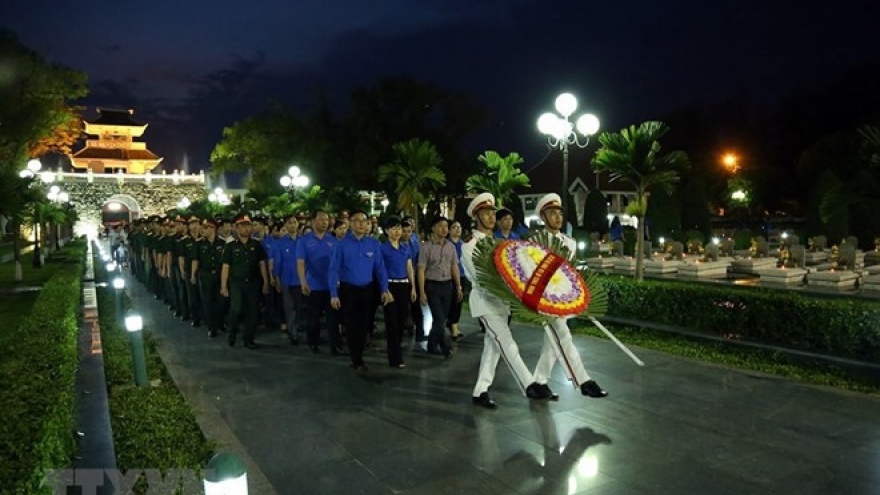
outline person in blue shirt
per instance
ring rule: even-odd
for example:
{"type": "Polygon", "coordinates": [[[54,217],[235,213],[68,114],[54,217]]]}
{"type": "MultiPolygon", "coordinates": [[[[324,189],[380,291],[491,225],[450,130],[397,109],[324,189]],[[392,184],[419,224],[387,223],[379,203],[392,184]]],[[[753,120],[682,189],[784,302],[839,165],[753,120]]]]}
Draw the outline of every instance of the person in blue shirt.
{"type": "Polygon", "coordinates": [[[307,298],[303,305],[308,306],[306,327],[308,344],[313,353],[320,353],[320,317],[326,315],[328,339],[332,355],[344,355],[341,337],[339,333],[336,311],[330,306],[330,292],[328,282],[328,271],[330,263],[330,256],[337,243],[336,238],[328,232],[330,219],[328,213],[322,210],[316,210],[312,215],[312,231],[302,236],[297,242],[297,270],[303,296],[307,298]]]}
{"type": "Polygon", "coordinates": [[[514,223],[514,219],[512,211],[505,208],[503,208],[498,210],[496,214],[497,228],[494,233],[494,237],[498,239],[514,240],[521,239],[521,236],[513,230],[514,223]]]}
{"type": "MultiPolygon", "coordinates": [[[[401,242],[405,243],[410,249],[411,260],[414,268],[418,265],[417,264],[421,246],[419,238],[415,232],[416,228],[415,220],[410,216],[402,218],[402,235],[401,242]]],[[[412,332],[418,342],[422,342],[427,339],[424,328],[424,310],[419,300],[411,303],[410,314],[413,323],[412,332]]],[[[415,283],[418,285],[418,281],[416,277],[415,283]]],[[[415,276],[418,277],[417,271],[415,276]]]]}
{"type": "Polygon", "coordinates": [[[352,369],[365,372],[366,368],[363,358],[363,351],[367,336],[371,310],[375,311],[372,301],[375,288],[374,284],[378,285],[382,303],[389,304],[394,300],[388,289],[388,275],[384,264],[380,243],[374,238],[367,235],[370,226],[368,218],[364,210],[356,210],[350,216],[351,228],[344,238],[336,245],[331,254],[328,275],[328,282],[332,308],[343,312],[343,318],[346,323],[346,330],[352,369]]]}
{"type": "Polygon", "coordinates": [[[413,266],[410,253],[409,243],[401,240],[402,232],[401,220],[396,217],[391,217],[385,223],[384,232],[388,239],[381,247],[383,260],[388,276],[388,284],[389,290],[394,300],[384,306],[388,360],[390,367],[405,368],[401,346],[402,335],[410,309],[411,304],[417,300],[417,294],[413,266]]]}
{"type": "MultiPolygon", "coordinates": [[[[467,279],[461,262],[462,248],[463,243],[462,238],[462,227],[461,223],[457,221],[453,221],[450,225],[448,239],[453,245],[456,251],[456,255],[459,260],[459,276],[462,287],[467,287],[467,279]]],[[[450,331],[452,340],[458,341],[465,336],[461,333],[459,325],[464,298],[460,300],[453,300],[447,321],[447,326],[450,331]]]]}
{"type": "Polygon", "coordinates": [[[301,286],[297,271],[297,265],[296,250],[299,225],[295,215],[291,214],[286,218],[282,228],[283,235],[273,243],[271,262],[271,271],[276,292],[281,295],[284,315],[282,331],[286,331],[291,345],[299,345],[299,323],[303,322],[302,313],[302,297],[301,286]]]}

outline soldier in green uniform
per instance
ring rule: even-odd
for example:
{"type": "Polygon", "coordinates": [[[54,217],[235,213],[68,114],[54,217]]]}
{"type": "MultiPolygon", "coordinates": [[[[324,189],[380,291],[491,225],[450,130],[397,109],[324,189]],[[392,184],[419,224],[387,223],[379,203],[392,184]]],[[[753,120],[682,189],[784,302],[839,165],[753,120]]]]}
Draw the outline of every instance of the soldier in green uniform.
{"type": "Polygon", "coordinates": [[[193,282],[193,277],[191,277],[191,269],[195,251],[195,246],[201,237],[201,222],[198,217],[192,216],[188,219],[188,227],[189,233],[182,241],[182,252],[179,258],[181,274],[186,291],[187,300],[189,305],[188,312],[194,328],[200,327],[202,319],[202,313],[198,288],[197,283],[193,282]]]}
{"type": "Polygon", "coordinates": [[[176,232],[175,222],[170,219],[166,219],[164,223],[164,235],[160,240],[158,251],[162,268],[161,275],[163,279],[163,285],[165,292],[165,302],[168,304],[175,316],[180,316],[178,304],[177,285],[175,282],[172,262],[174,247],[174,243],[176,232]]]}
{"type": "Polygon", "coordinates": [[[222,327],[225,311],[223,300],[220,293],[220,280],[224,249],[227,243],[219,238],[216,233],[218,224],[217,220],[205,219],[202,226],[203,237],[193,245],[191,272],[191,280],[193,284],[198,283],[200,301],[202,305],[202,316],[209,329],[209,337],[216,337],[222,327]]]}
{"type": "Polygon", "coordinates": [[[158,241],[161,236],[161,229],[159,223],[160,219],[156,216],[150,218],[150,227],[144,241],[144,249],[142,255],[145,259],[145,263],[147,271],[147,284],[149,289],[157,299],[161,299],[160,290],[160,278],[159,274],[160,268],[157,262],[156,250],[158,241]]]}
{"type": "Polygon", "coordinates": [[[234,222],[237,240],[228,244],[224,249],[221,273],[221,295],[229,298],[230,305],[228,318],[229,330],[229,345],[234,346],[239,323],[244,320],[243,340],[245,347],[252,349],[257,348],[254,337],[259,316],[259,305],[261,296],[269,293],[269,283],[265,251],[260,243],[251,237],[251,220],[247,214],[237,216],[234,222]]]}
{"type": "Polygon", "coordinates": [[[188,236],[187,229],[187,218],[183,216],[179,215],[175,218],[174,224],[175,232],[172,244],[171,259],[171,272],[173,276],[173,281],[176,294],[176,311],[175,315],[186,321],[190,320],[190,308],[187,289],[188,282],[188,278],[184,272],[184,267],[185,241],[188,236]]]}

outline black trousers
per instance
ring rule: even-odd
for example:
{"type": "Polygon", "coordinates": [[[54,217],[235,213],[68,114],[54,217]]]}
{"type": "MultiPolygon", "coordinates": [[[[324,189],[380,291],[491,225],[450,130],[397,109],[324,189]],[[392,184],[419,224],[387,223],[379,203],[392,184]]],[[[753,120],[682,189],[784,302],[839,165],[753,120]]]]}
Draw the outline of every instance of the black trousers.
{"type": "Polygon", "coordinates": [[[449,314],[453,299],[453,284],[451,280],[441,282],[437,281],[425,280],[425,290],[433,321],[428,338],[428,347],[429,352],[438,350],[445,355],[450,353],[451,347],[447,340],[445,328],[447,316],[449,314]]]}
{"type": "Polygon", "coordinates": [[[330,294],[329,290],[312,290],[309,296],[303,298],[304,304],[308,307],[307,314],[308,321],[307,330],[307,335],[308,345],[317,347],[320,343],[320,319],[323,314],[326,314],[326,321],[328,333],[329,345],[332,347],[341,347],[342,343],[339,333],[337,313],[330,305],[330,294]]]}
{"type": "Polygon", "coordinates": [[[402,336],[407,317],[410,311],[411,303],[410,297],[411,291],[411,286],[409,282],[391,282],[389,285],[389,290],[394,298],[394,302],[384,306],[384,314],[387,346],[388,360],[390,366],[397,366],[403,363],[403,358],[401,346],[402,336]]]}
{"type": "Polygon", "coordinates": [[[364,364],[363,357],[364,348],[370,325],[370,311],[376,311],[373,304],[374,290],[374,284],[359,286],[341,283],[339,293],[343,318],[346,323],[346,333],[351,361],[353,366],[360,366],[364,364]]]}
{"type": "Polygon", "coordinates": [[[202,305],[202,317],[204,318],[209,330],[214,331],[219,331],[223,326],[225,298],[220,295],[220,274],[202,270],[201,269],[197,275],[199,283],[199,301],[202,305]]]}
{"type": "MultiPolygon", "coordinates": [[[[459,301],[454,297],[453,297],[447,323],[448,325],[457,324],[460,322],[461,315],[464,298],[459,301]]],[[[463,287],[467,287],[468,283],[467,279],[463,276],[461,276],[461,282],[463,287]]]]}
{"type": "MultiPolygon", "coordinates": [[[[417,341],[424,341],[426,335],[424,325],[424,318],[421,303],[417,297],[417,300],[411,303],[410,309],[414,327],[415,339],[417,341]]],[[[418,274],[415,274],[416,280],[416,286],[419,287],[418,274]]]]}

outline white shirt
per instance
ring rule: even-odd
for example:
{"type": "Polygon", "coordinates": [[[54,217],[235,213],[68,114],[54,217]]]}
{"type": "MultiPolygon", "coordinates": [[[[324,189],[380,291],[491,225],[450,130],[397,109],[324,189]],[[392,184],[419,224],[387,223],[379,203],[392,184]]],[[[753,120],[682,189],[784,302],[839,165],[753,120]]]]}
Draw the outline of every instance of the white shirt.
{"type": "Polygon", "coordinates": [[[570,252],[570,256],[569,261],[574,260],[576,253],[577,244],[575,240],[571,237],[565,234],[560,231],[560,232],[551,235],[562,241],[563,244],[567,247],[570,252]]]}
{"type": "Polygon", "coordinates": [[[496,314],[505,316],[510,314],[509,307],[501,300],[480,286],[476,278],[476,271],[473,261],[473,255],[477,242],[488,235],[475,230],[472,239],[462,245],[462,252],[461,259],[467,278],[471,281],[472,287],[469,298],[469,305],[471,316],[476,318],[490,314],[496,314]]]}

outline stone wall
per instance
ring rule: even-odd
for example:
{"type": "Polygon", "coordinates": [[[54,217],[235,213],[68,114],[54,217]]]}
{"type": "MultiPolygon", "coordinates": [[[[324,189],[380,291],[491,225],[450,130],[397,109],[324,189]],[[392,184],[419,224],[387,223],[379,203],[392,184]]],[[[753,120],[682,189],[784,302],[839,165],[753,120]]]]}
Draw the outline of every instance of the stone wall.
{"type": "Polygon", "coordinates": [[[98,181],[94,182],[66,182],[58,183],[62,190],[68,193],[71,201],[78,213],[80,219],[75,228],[76,235],[96,236],[101,223],[103,205],[115,195],[126,195],[134,199],[139,205],[139,216],[143,217],[155,214],[163,214],[168,210],[175,208],[178,202],[185,196],[192,202],[208,197],[203,183],[181,183],[155,182],[151,183],[139,182],[98,181]]]}

